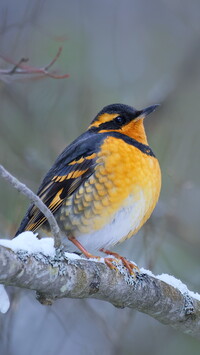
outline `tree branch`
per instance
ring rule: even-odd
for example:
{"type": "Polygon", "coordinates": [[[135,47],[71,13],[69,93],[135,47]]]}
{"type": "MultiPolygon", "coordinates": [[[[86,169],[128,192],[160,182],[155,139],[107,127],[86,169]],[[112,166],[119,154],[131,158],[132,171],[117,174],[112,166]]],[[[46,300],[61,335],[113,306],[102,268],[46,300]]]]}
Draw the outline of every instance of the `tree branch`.
{"type": "MultiPolygon", "coordinates": [[[[120,272],[112,270],[103,263],[84,259],[72,254],[65,255],[66,253],[53,250],[54,257],[38,252],[33,253],[32,245],[28,252],[24,247],[24,238],[21,245],[16,238],[11,241],[0,241],[0,283],[29,289],[36,291],[38,300],[44,304],[51,304],[56,298],[94,298],[107,301],[120,308],[127,307],[136,309],[141,312],[148,314],[164,324],[167,324],[185,333],[200,339],[200,296],[195,298],[195,294],[188,291],[186,286],[179,282],[183,286],[180,289],[158,279],[152,274],[144,272],[137,273],[134,277],[130,275],[127,269],[120,264],[115,265],[120,272]]],[[[55,246],[60,246],[59,228],[52,213],[35,194],[8,172],[0,165],[0,175],[31,200],[41,211],[46,217],[51,227],[52,235],[55,235],[55,246]]],[[[175,286],[179,281],[170,276],[176,281],[175,286]]]]}
{"type": "Polygon", "coordinates": [[[48,65],[39,68],[25,64],[23,64],[29,61],[29,59],[27,58],[22,58],[16,63],[8,58],[4,56],[0,55],[1,58],[7,63],[11,64],[12,66],[11,68],[7,69],[0,69],[0,78],[2,81],[6,81],[10,80],[7,78],[15,77],[15,78],[20,75],[24,76],[24,74],[26,78],[36,78],[49,77],[55,79],[61,79],[68,78],[70,74],[65,74],[61,75],[57,74],[56,73],[55,71],[51,72],[49,72],[49,70],[58,59],[60,56],[62,52],[62,48],[61,46],[58,50],[57,54],[55,56],[48,65]]]}
{"type": "Polygon", "coordinates": [[[167,324],[185,333],[200,339],[200,302],[188,294],[182,294],[179,290],[156,278],[145,273],[138,273],[135,278],[131,276],[121,267],[121,272],[125,273],[125,276],[115,270],[110,270],[104,263],[87,260],[81,258],[73,259],[61,255],[54,258],[38,253],[31,255],[24,251],[14,252],[10,249],[0,246],[0,282],[5,285],[12,285],[37,291],[38,299],[41,303],[50,304],[56,299],[61,298],[94,298],[112,303],[115,307],[129,307],[150,315],[162,323],[167,324]]]}
{"type": "Polygon", "coordinates": [[[1,165],[0,166],[0,176],[1,176],[20,192],[30,199],[30,201],[35,204],[44,215],[47,219],[50,226],[50,228],[54,237],[54,244],[56,248],[59,248],[61,244],[61,239],[60,230],[55,218],[51,211],[48,208],[39,197],[35,194],[24,184],[20,182],[17,178],[12,175],[1,165]]]}

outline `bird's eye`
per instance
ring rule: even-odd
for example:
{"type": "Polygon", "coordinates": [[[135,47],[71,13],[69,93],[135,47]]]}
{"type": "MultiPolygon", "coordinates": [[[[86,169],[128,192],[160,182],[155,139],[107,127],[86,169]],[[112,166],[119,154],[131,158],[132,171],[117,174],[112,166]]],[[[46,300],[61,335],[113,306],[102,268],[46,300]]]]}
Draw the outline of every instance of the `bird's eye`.
{"type": "Polygon", "coordinates": [[[115,119],[115,122],[120,125],[122,125],[126,122],[126,118],[121,116],[117,116],[115,119]]]}

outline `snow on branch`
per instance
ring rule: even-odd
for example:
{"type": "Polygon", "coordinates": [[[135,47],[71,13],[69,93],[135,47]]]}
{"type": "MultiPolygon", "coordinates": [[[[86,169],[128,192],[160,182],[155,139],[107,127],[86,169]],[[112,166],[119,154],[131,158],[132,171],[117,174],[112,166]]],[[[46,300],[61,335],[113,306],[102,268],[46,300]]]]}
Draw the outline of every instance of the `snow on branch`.
{"type": "Polygon", "coordinates": [[[56,73],[56,71],[49,71],[53,65],[58,59],[60,56],[62,52],[63,47],[60,47],[54,58],[50,61],[50,63],[43,67],[36,67],[25,64],[30,60],[27,58],[22,58],[17,62],[15,62],[8,58],[2,55],[0,55],[0,59],[1,57],[6,63],[10,64],[10,68],[6,69],[0,69],[0,80],[5,81],[3,82],[8,82],[11,80],[23,77],[27,79],[49,77],[55,79],[61,79],[68,78],[70,74],[65,74],[61,75],[56,73]]]}
{"type": "Polygon", "coordinates": [[[168,275],[161,275],[157,277],[150,272],[143,269],[135,276],[130,276],[127,270],[120,263],[117,267],[119,271],[109,269],[104,263],[85,259],[75,254],[65,253],[56,253],[53,244],[53,238],[47,238],[42,241],[37,239],[32,232],[26,232],[12,240],[0,240],[0,283],[33,290],[37,291],[37,299],[44,304],[52,304],[53,301],[59,298],[93,298],[109,302],[115,306],[120,308],[129,307],[150,315],[162,323],[169,325],[185,333],[200,339],[200,295],[190,292],[187,287],[173,277],[168,275]]]}
{"type": "MultiPolygon", "coordinates": [[[[120,308],[129,307],[150,315],[162,323],[167,324],[187,334],[200,339],[200,295],[190,291],[182,282],[169,275],[164,274],[157,276],[153,275],[150,271],[142,269],[135,276],[131,276],[128,271],[121,263],[115,265],[118,270],[111,270],[103,261],[103,257],[99,261],[82,258],[76,254],[72,254],[53,248],[60,245],[59,228],[54,217],[48,209],[36,195],[7,171],[0,164],[0,175],[10,183],[19,191],[26,195],[41,211],[47,218],[55,239],[49,238],[38,239],[36,235],[31,232],[25,232],[11,240],[0,239],[0,284],[20,287],[36,291],[38,300],[43,304],[50,304],[58,298],[94,298],[106,301],[120,308]]],[[[9,300],[4,288],[0,285],[0,311],[5,313],[9,307],[9,300]]]]}

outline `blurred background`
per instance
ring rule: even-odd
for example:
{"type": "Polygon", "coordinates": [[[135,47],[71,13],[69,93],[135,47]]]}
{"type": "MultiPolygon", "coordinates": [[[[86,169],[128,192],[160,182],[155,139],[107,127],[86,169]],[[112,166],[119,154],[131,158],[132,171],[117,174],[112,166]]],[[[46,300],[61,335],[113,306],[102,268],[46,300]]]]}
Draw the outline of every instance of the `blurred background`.
{"type": "MultiPolygon", "coordinates": [[[[169,273],[182,280],[192,290],[200,292],[199,271],[200,239],[199,235],[200,205],[200,55],[200,0],[150,0],[100,0],[69,0],[22,0],[18,2],[10,0],[0,0],[0,55],[16,63],[23,57],[28,57],[30,65],[37,67],[46,66],[55,56],[59,47],[63,45],[63,50],[54,67],[61,74],[69,73],[70,78],[57,80],[49,78],[32,79],[15,75],[3,75],[2,70],[14,67],[0,58],[0,163],[35,192],[42,178],[62,149],[86,128],[98,111],[105,105],[118,102],[132,105],[139,109],[149,105],[161,103],[161,107],[145,122],[150,146],[156,154],[161,164],[163,180],[162,191],[159,203],[150,220],[135,237],[113,249],[136,261],[139,266],[147,268],[156,274],[169,273]]],[[[35,293],[9,288],[12,305],[8,313],[0,316],[0,355],[35,355],[97,354],[115,355],[126,354],[155,355],[180,354],[200,354],[200,343],[193,339],[157,322],[148,316],[129,309],[118,310],[108,303],[92,300],[59,300],[51,307],[42,306],[35,299],[35,293]]],[[[30,202],[0,178],[0,236],[8,238],[14,234],[30,202]]]]}

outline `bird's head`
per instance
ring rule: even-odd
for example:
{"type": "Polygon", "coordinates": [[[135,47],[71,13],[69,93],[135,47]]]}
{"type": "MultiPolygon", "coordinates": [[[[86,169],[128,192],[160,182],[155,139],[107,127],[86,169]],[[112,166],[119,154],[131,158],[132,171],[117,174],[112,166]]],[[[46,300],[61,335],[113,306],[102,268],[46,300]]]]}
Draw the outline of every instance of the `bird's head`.
{"type": "Polygon", "coordinates": [[[143,124],[143,119],[148,115],[154,111],[160,105],[153,105],[141,110],[137,110],[130,106],[122,104],[114,104],[106,106],[102,109],[94,119],[89,127],[89,129],[100,133],[112,131],[116,131],[124,134],[130,137],[135,139],[144,144],[147,144],[146,136],[143,124]]]}

